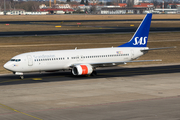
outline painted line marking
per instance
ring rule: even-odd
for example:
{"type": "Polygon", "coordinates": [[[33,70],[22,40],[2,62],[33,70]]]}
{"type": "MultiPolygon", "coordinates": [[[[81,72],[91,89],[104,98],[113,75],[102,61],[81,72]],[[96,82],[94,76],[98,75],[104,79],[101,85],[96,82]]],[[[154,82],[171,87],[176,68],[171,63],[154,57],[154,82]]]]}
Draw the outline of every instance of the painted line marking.
{"type": "MultiPolygon", "coordinates": [[[[8,80],[0,82],[0,83],[4,83],[17,81],[22,81],[22,79],[16,79],[12,80],[8,80]]],[[[25,80],[24,78],[23,80],[25,80]]]]}
{"type": "Polygon", "coordinates": [[[15,112],[20,113],[27,116],[40,120],[44,120],[42,119],[31,115],[17,110],[5,105],[0,103],[0,104],[2,107],[3,108],[10,110],[15,112]]]}
{"type": "Polygon", "coordinates": [[[42,80],[42,78],[32,78],[32,80],[42,80]]]}
{"type": "Polygon", "coordinates": [[[11,82],[18,81],[31,80],[33,78],[27,78],[25,79],[17,79],[11,80],[7,80],[0,82],[0,84],[3,83],[11,82]]]}
{"type": "Polygon", "coordinates": [[[32,78],[20,79],[8,80],[0,82],[0,85],[2,83],[6,83],[18,81],[32,80],[40,80],[41,79],[42,80],[44,78],[53,78],[51,77],[55,78],[59,77],[57,78],[64,77],[66,76],[50,76],[50,77],[36,78],[32,78]]]}

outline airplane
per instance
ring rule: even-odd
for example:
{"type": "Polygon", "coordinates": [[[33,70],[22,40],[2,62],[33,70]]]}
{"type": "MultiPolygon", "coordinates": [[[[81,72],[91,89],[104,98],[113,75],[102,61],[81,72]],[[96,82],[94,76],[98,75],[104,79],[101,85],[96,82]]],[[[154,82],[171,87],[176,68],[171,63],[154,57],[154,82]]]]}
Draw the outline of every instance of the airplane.
{"type": "Polygon", "coordinates": [[[20,79],[24,79],[24,73],[31,72],[43,72],[65,70],[71,70],[72,74],[76,76],[81,75],[96,75],[96,68],[101,67],[116,66],[122,64],[126,64],[130,62],[139,62],[158,61],[162,61],[160,60],[134,60],[145,54],[150,50],[154,50],[170,48],[174,48],[175,47],[171,47],[153,48],[151,49],[147,47],[148,36],[151,23],[152,13],[148,13],[143,20],[134,34],[130,41],[122,45],[116,47],[104,48],[82,49],[65,50],[45,51],[32,52],[26,53],[21,54],[14,57],[4,64],[4,68],[12,72],[16,75],[20,75],[20,79]]]}

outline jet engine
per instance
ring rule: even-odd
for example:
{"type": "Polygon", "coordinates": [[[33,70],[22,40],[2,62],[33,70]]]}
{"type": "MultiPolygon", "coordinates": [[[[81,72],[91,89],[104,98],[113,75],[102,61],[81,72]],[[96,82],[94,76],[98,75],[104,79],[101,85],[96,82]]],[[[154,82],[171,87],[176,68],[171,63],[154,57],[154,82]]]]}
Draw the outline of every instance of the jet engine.
{"type": "Polygon", "coordinates": [[[87,64],[83,65],[77,65],[73,67],[72,72],[73,75],[88,75],[92,73],[93,71],[93,69],[91,65],[87,64]]]}

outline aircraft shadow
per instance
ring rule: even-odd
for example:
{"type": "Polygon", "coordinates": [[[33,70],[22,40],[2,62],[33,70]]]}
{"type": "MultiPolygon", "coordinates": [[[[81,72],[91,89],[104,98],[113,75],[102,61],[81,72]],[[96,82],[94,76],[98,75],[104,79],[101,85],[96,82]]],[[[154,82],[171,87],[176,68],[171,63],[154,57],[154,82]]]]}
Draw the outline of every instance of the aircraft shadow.
{"type": "Polygon", "coordinates": [[[37,73],[33,73],[25,74],[25,79],[21,80],[20,78],[19,80],[19,76],[13,75],[4,75],[0,76],[0,85],[5,85],[20,84],[37,83],[48,82],[67,81],[77,80],[92,79],[100,78],[119,77],[128,77],[142,75],[146,75],[163,74],[176,73],[180,73],[180,65],[168,65],[166,66],[162,66],[144,67],[126,68],[117,67],[101,69],[97,69],[97,75],[95,76],[73,76],[70,71],[61,72],[49,73],[43,73],[41,74],[37,73]]]}

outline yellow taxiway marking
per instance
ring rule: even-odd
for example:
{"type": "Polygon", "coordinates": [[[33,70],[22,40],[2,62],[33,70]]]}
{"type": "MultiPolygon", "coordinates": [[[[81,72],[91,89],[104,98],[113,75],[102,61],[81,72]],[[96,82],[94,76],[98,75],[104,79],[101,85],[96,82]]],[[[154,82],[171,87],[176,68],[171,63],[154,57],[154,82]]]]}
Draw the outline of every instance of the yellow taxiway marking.
{"type": "Polygon", "coordinates": [[[60,26],[54,26],[57,27],[62,27],[60,26]]]}
{"type": "Polygon", "coordinates": [[[42,78],[32,78],[32,80],[42,80],[42,78]]]}
{"type": "Polygon", "coordinates": [[[32,79],[30,78],[26,79],[20,79],[8,80],[0,82],[1,83],[11,82],[16,81],[28,80],[32,79]]]}
{"type": "Polygon", "coordinates": [[[40,120],[44,120],[43,119],[33,116],[23,112],[17,110],[5,105],[0,103],[1,107],[15,112],[20,113],[27,116],[40,120]]]}
{"type": "Polygon", "coordinates": [[[62,77],[66,77],[64,76],[50,76],[50,77],[36,78],[29,78],[21,79],[7,80],[0,82],[0,85],[2,83],[6,83],[10,82],[19,81],[32,80],[42,80],[44,78],[55,78],[60,77],[58,78],[62,77]]]}

